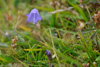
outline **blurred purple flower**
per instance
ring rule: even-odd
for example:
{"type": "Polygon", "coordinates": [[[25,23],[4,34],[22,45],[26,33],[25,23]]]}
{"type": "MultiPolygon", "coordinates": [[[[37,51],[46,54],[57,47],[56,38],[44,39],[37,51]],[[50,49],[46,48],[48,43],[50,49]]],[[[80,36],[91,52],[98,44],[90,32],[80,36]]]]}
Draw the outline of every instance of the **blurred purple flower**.
{"type": "Polygon", "coordinates": [[[49,60],[52,60],[52,55],[51,51],[47,50],[46,52],[49,60]]]}
{"type": "Polygon", "coordinates": [[[31,14],[27,14],[28,20],[27,18],[27,22],[32,22],[36,24],[39,20],[42,20],[42,18],[39,13],[39,11],[35,8],[29,13],[31,14]]]}
{"type": "Polygon", "coordinates": [[[52,62],[50,66],[50,67],[54,67],[52,62]]]}

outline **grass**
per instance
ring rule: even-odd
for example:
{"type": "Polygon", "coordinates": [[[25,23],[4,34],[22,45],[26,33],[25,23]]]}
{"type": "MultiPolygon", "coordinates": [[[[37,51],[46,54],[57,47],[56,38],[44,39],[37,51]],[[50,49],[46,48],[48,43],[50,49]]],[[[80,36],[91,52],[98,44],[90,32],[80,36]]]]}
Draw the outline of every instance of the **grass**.
{"type": "Polygon", "coordinates": [[[68,0],[61,0],[62,3],[60,5],[60,0],[57,1],[56,7],[54,10],[54,6],[53,6],[49,4],[53,1],[51,0],[43,0],[45,1],[39,0],[34,1],[32,0],[10,0],[12,1],[5,0],[1,0],[0,3],[0,67],[49,67],[50,65],[50,61],[47,56],[46,54],[46,50],[50,50],[52,52],[52,56],[54,56],[52,59],[53,66],[56,67],[99,67],[100,65],[100,50],[99,46],[100,42],[100,33],[99,29],[96,24],[95,18],[91,18],[99,11],[99,8],[96,12],[94,5],[95,7],[95,3],[92,4],[87,0],[84,3],[84,8],[80,7],[80,2],[77,0],[72,0],[74,1],[68,0]],[[39,22],[41,28],[39,29],[37,25],[31,23],[27,23],[27,17],[26,15],[30,13],[30,12],[33,8],[37,8],[39,10],[41,17],[42,15],[43,20],[39,22]],[[84,27],[81,27],[81,23],[85,24],[84,25],[84,27]],[[67,10],[63,10],[69,8],[71,7],[72,9],[67,10]],[[55,11],[57,11],[56,13],[52,13],[55,11]],[[64,11],[59,11],[61,9],[64,11]]]}

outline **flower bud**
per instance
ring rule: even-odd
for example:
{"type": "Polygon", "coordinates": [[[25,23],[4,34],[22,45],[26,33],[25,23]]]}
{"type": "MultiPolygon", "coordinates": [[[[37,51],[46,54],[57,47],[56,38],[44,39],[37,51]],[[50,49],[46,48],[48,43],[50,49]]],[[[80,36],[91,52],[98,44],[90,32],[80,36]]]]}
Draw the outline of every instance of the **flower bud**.
{"type": "Polygon", "coordinates": [[[52,60],[52,55],[51,51],[47,50],[46,52],[49,60],[52,60]]]}
{"type": "Polygon", "coordinates": [[[54,67],[52,62],[50,66],[50,67],[54,67]]]}

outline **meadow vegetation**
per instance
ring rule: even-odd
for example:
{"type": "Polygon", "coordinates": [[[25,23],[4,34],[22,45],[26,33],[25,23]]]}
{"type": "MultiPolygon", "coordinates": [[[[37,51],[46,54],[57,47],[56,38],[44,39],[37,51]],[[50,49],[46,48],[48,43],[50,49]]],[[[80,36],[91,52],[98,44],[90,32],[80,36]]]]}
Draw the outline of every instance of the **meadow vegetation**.
{"type": "Polygon", "coordinates": [[[99,31],[100,25],[100,1],[98,0],[0,0],[0,67],[100,67],[100,29],[99,31]],[[35,23],[30,21],[31,19],[35,21],[37,20],[37,17],[29,19],[30,22],[28,22],[29,15],[28,17],[28,15],[34,8],[38,10],[41,17],[41,18],[42,19],[38,18],[38,22],[35,23]]]}

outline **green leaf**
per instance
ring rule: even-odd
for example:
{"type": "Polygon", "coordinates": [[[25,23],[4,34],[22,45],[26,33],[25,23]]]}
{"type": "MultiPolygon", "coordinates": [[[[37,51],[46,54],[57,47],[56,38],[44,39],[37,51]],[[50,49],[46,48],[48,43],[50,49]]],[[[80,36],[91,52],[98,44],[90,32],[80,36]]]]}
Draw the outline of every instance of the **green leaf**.
{"type": "Polygon", "coordinates": [[[3,62],[8,62],[5,58],[1,57],[0,56],[0,60],[3,62]]]}
{"type": "Polygon", "coordinates": [[[100,61],[100,57],[99,55],[96,59],[96,61],[100,61]]]}

